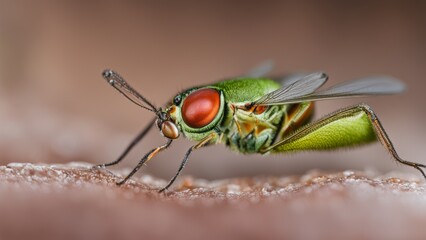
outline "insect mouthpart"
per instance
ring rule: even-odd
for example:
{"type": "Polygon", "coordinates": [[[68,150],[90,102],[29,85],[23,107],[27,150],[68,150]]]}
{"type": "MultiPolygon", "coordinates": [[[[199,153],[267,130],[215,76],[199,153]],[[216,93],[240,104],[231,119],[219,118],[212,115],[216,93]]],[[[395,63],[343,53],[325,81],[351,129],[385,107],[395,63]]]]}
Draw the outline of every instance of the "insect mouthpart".
{"type": "Polygon", "coordinates": [[[170,139],[175,139],[179,137],[180,133],[178,128],[171,118],[168,112],[164,111],[160,108],[159,109],[156,114],[157,114],[157,125],[162,135],[170,139]]]}
{"type": "Polygon", "coordinates": [[[176,139],[179,137],[180,133],[176,125],[172,121],[168,120],[162,122],[160,127],[161,131],[162,134],[166,137],[170,139],[176,139]]]}

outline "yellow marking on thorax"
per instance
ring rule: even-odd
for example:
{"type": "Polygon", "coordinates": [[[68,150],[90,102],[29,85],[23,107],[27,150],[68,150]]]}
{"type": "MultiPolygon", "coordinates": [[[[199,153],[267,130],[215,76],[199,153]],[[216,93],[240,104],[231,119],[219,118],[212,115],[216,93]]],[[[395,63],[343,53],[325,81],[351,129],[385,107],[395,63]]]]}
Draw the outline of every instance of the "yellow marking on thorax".
{"type": "Polygon", "coordinates": [[[281,138],[283,138],[300,127],[307,123],[310,117],[312,116],[314,108],[314,104],[315,103],[311,102],[307,104],[305,104],[301,103],[292,105],[287,112],[284,124],[283,125],[278,136],[281,138]]]}

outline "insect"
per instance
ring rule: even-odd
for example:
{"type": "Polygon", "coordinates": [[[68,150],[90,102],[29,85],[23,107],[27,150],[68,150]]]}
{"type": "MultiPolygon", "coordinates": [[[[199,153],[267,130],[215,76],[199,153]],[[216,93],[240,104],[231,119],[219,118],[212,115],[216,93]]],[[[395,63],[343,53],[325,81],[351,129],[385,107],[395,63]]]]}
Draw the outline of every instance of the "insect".
{"type": "Polygon", "coordinates": [[[111,70],[104,70],[103,76],[109,84],[135,104],[154,113],[155,117],[136,137],[119,157],[114,162],[94,166],[100,168],[115,165],[122,161],[127,154],[148,132],[155,125],[166,139],[166,143],[149,151],[142,158],[135,168],[121,181],[117,185],[123,184],[130,178],[148,161],[160,152],[166,149],[181,135],[197,143],[188,149],[177,172],[160,192],[167,190],[174,182],[184,167],[193,151],[211,144],[226,144],[230,149],[247,154],[256,153],[260,154],[293,152],[307,150],[331,150],[344,147],[350,147],[379,140],[397,162],[410,166],[420,171],[426,179],[426,176],[422,168],[426,168],[423,164],[407,161],[400,158],[386,132],[374,111],[367,105],[361,104],[341,109],[315,121],[312,118],[315,101],[370,95],[396,94],[404,90],[404,84],[393,78],[381,76],[370,77],[346,82],[321,90],[328,77],[325,73],[319,72],[286,79],[280,84],[272,79],[263,77],[269,70],[269,65],[262,65],[246,76],[222,81],[209,85],[190,88],[176,95],[165,108],[158,108],[136,91],[118,74],[111,70]]]}

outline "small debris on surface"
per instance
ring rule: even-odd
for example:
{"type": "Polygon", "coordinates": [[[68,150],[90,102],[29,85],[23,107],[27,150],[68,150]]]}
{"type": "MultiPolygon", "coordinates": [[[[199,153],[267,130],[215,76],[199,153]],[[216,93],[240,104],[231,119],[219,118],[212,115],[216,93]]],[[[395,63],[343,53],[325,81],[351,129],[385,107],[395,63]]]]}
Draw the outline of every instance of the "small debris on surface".
{"type": "Polygon", "coordinates": [[[83,163],[73,163],[62,165],[12,163],[5,166],[0,166],[0,239],[7,239],[201,239],[391,239],[426,239],[426,230],[423,226],[426,221],[426,185],[423,179],[410,175],[406,177],[378,176],[370,172],[345,171],[334,173],[312,171],[300,176],[268,177],[250,177],[210,181],[183,176],[167,193],[157,193],[168,181],[147,175],[133,178],[120,187],[115,185],[127,171],[117,171],[111,172],[105,169],[93,169],[91,164],[83,163]]]}

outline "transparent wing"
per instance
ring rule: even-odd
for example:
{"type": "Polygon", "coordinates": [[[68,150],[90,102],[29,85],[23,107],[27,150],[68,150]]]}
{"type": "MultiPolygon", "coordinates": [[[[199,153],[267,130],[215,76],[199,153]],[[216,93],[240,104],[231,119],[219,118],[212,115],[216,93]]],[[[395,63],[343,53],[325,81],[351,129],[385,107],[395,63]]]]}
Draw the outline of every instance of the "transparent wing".
{"type": "MultiPolygon", "coordinates": [[[[282,96],[275,94],[271,97],[265,100],[264,99],[268,94],[256,101],[253,105],[272,105],[296,103],[300,102],[326,100],[330,99],[354,97],[370,95],[382,95],[400,93],[405,89],[405,85],[397,79],[384,76],[377,76],[373,77],[369,77],[342,83],[321,91],[313,91],[310,93],[304,95],[299,92],[290,94],[288,92],[278,91],[284,89],[288,89],[288,87],[281,88],[273,92],[279,92],[282,96]]],[[[302,82],[300,80],[294,83],[302,82]]]]}
{"type": "Polygon", "coordinates": [[[292,84],[293,83],[301,79],[309,74],[301,72],[294,72],[296,73],[291,73],[278,77],[272,77],[272,79],[273,79],[281,84],[282,87],[285,87],[292,84]]]}
{"type": "Polygon", "coordinates": [[[338,96],[354,96],[368,94],[392,94],[401,92],[405,89],[405,85],[397,79],[389,77],[383,76],[377,76],[375,77],[371,77],[354,80],[339,84],[332,87],[323,91],[317,93],[316,95],[324,97],[331,96],[337,97],[338,96]]]}
{"type": "Polygon", "coordinates": [[[305,76],[298,80],[291,83],[286,83],[283,87],[269,93],[263,96],[259,99],[255,101],[252,105],[267,105],[282,104],[282,103],[293,99],[297,99],[308,95],[313,93],[319,88],[327,81],[328,77],[325,73],[321,72],[316,72],[318,73],[313,73],[305,76]]]}

